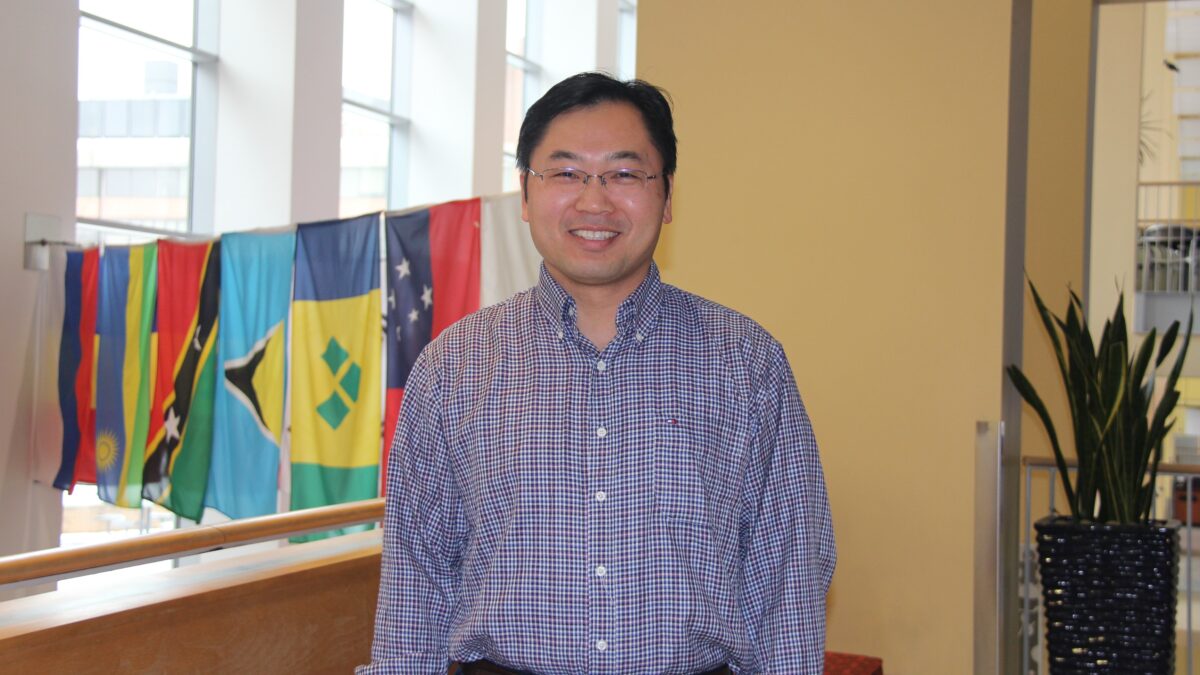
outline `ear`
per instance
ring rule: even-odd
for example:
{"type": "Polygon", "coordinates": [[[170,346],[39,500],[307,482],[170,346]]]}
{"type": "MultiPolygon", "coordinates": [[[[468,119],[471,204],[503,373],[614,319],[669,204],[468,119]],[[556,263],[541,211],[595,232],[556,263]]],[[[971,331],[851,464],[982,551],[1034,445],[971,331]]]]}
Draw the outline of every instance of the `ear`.
{"type": "Polygon", "coordinates": [[[529,222],[528,193],[527,179],[529,174],[527,172],[523,172],[519,177],[519,181],[521,189],[521,196],[522,220],[527,223],[529,222]]]}
{"type": "Polygon", "coordinates": [[[669,224],[672,220],[672,197],[675,191],[674,176],[665,176],[665,185],[667,189],[667,194],[663,211],[663,224],[669,224]]]}

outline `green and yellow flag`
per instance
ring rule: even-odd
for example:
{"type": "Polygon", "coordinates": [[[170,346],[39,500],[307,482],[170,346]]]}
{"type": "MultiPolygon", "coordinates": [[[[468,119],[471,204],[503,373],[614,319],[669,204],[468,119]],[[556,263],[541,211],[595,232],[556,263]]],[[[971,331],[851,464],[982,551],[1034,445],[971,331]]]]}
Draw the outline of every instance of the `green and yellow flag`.
{"type": "MultiPolygon", "coordinates": [[[[381,423],[380,368],[382,345],[379,270],[379,216],[371,215],[353,219],[299,225],[297,233],[293,325],[293,383],[291,407],[291,509],[300,509],[372,498],[378,495],[381,423]]],[[[319,533],[300,540],[322,538],[330,533],[319,533]]]]}
{"type": "Polygon", "coordinates": [[[152,375],[156,368],[157,344],[155,329],[157,244],[147,244],[130,247],[108,247],[100,259],[96,337],[96,476],[99,495],[102,500],[123,507],[140,507],[145,451],[151,415],[152,375]]]}

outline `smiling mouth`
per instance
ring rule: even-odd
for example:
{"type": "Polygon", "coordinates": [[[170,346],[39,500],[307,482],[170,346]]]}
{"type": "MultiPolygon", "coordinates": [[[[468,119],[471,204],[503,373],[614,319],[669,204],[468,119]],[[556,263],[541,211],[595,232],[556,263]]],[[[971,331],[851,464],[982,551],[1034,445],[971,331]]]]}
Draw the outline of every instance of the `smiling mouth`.
{"type": "Polygon", "coordinates": [[[617,232],[593,230],[572,230],[570,234],[591,241],[604,241],[615,237],[619,234],[617,232]]]}

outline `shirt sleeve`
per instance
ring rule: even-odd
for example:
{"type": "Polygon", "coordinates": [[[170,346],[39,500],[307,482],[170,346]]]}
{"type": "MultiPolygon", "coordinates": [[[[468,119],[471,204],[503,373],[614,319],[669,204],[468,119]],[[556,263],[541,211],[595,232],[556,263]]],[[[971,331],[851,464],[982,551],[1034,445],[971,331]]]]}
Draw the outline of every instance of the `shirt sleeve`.
{"type": "Polygon", "coordinates": [[[759,461],[748,481],[750,497],[744,507],[743,613],[755,650],[760,672],[774,674],[820,674],[824,669],[825,603],[836,560],[835,545],[826,489],[815,436],[782,347],[774,342],[765,379],[756,396],[759,426],[754,447],[759,461]]]}
{"type": "Polygon", "coordinates": [[[461,498],[452,476],[451,462],[441,420],[441,402],[435,373],[425,352],[417,360],[407,382],[388,467],[381,575],[370,664],[357,668],[357,675],[445,675],[449,666],[448,639],[450,615],[459,591],[459,563],[465,529],[461,498]]]}

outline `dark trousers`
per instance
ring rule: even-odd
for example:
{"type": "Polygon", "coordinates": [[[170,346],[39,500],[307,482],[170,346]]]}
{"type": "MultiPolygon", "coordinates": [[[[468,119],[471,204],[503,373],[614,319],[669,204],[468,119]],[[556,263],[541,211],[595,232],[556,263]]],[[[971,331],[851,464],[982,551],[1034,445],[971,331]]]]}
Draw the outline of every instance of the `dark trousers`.
{"type": "MultiPolygon", "coordinates": [[[[516,671],[485,660],[452,664],[447,675],[535,675],[526,671],[516,671]]],[[[696,675],[731,675],[727,666],[722,666],[696,675]]]]}

